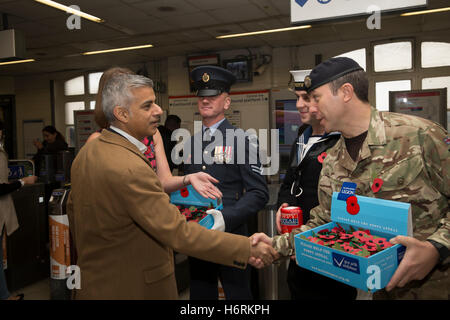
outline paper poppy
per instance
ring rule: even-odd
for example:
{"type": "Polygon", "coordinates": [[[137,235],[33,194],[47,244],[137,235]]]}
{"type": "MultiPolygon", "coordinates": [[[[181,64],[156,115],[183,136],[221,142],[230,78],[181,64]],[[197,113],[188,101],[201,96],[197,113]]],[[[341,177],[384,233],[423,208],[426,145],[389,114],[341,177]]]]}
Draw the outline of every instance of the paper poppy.
{"type": "Polygon", "coordinates": [[[347,205],[356,204],[357,202],[358,201],[356,196],[349,196],[346,200],[347,205]]]}
{"type": "Polygon", "coordinates": [[[379,245],[381,249],[385,249],[390,247],[393,245],[389,242],[388,241],[384,242],[385,243],[379,245]]]}
{"type": "Polygon", "coordinates": [[[358,238],[362,238],[366,236],[367,234],[362,231],[357,231],[353,232],[353,235],[358,238]]]}
{"type": "Polygon", "coordinates": [[[349,240],[353,238],[353,235],[351,234],[342,234],[340,237],[341,240],[349,240]]]}
{"type": "Polygon", "coordinates": [[[339,233],[343,231],[344,231],[344,230],[338,227],[334,227],[331,231],[333,233],[339,233]]]}
{"type": "Polygon", "coordinates": [[[326,152],[322,152],[318,157],[317,160],[318,158],[319,163],[323,163],[327,155],[327,154],[326,152]]]}
{"type": "Polygon", "coordinates": [[[371,187],[372,191],[375,193],[379,192],[379,190],[380,190],[383,183],[383,180],[379,178],[375,178],[371,187]]]}
{"type": "Polygon", "coordinates": [[[346,207],[348,213],[352,215],[355,215],[359,213],[360,209],[360,207],[358,203],[349,203],[351,204],[347,205],[347,209],[346,207]]]}
{"type": "Polygon", "coordinates": [[[189,192],[187,188],[182,188],[180,191],[181,196],[184,197],[184,198],[189,196],[189,192]]]}
{"type": "Polygon", "coordinates": [[[325,240],[331,240],[335,238],[337,236],[333,235],[319,235],[319,238],[325,240]]]}

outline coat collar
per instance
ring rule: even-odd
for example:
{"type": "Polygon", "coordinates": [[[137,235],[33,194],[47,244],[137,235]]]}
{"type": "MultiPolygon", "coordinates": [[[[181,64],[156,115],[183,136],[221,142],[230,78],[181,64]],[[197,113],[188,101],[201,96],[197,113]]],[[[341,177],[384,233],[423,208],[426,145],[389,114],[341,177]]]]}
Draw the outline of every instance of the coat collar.
{"type": "Polygon", "coordinates": [[[362,145],[360,153],[361,157],[355,163],[348,153],[346,147],[344,138],[342,135],[338,143],[339,145],[338,147],[340,151],[338,157],[340,159],[340,163],[348,170],[352,172],[355,170],[358,163],[370,158],[372,153],[371,148],[387,144],[386,143],[385,123],[382,116],[382,113],[378,111],[373,107],[371,107],[370,121],[367,136],[362,145]]]}
{"type": "Polygon", "coordinates": [[[101,141],[112,144],[118,145],[129,150],[130,151],[136,154],[150,165],[150,163],[148,160],[140,150],[136,146],[123,136],[115,132],[110,131],[106,129],[103,129],[99,138],[101,141]]]}

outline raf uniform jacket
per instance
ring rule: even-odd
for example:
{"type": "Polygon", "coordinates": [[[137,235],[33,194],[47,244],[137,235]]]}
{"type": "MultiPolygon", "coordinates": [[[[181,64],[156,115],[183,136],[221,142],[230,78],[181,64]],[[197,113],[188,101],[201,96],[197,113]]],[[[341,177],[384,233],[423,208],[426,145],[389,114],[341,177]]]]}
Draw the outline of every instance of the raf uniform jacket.
{"type": "Polygon", "coordinates": [[[104,130],[99,138],[83,146],[72,165],[72,187],[67,205],[70,227],[78,254],[77,264],[81,272],[81,289],[76,291],[76,299],[178,299],[174,270],[173,249],[184,254],[230,266],[245,268],[250,254],[250,244],[248,238],[206,229],[195,223],[187,223],[176,207],[170,204],[168,195],[163,191],[161,184],[144,155],[128,140],[116,133],[104,130]]]}
{"type": "MultiPolygon", "coordinates": [[[[226,232],[244,235],[248,234],[247,225],[248,219],[255,215],[258,211],[264,208],[269,198],[267,185],[265,179],[262,175],[262,166],[257,156],[258,152],[256,137],[238,137],[233,134],[238,130],[225,119],[219,126],[209,141],[203,141],[200,133],[191,138],[191,145],[187,149],[192,151],[184,165],[186,174],[204,171],[220,181],[217,186],[223,195],[223,208],[222,212],[225,224],[226,232]],[[213,163],[206,158],[209,154],[213,163]],[[232,135],[227,137],[227,132],[232,135]],[[201,153],[196,151],[201,148],[201,153]]],[[[240,129],[239,132],[245,133],[240,129]]]]}
{"type": "MultiPolygon", "coordinates": [[[[329,152],[324,162],[319,182],[319,206],[311,209],[311,220],[294,234],[330,222],[331,197],[333,192],[339,192],[344,181],[357,183],[356,194],[371,197],[410,203],[412,208],[413,236],[419,240],[432,240],[450,249],[450,209],[449,205],[450,189],[450,155],[446,130],[436,123],[417,117],[387,112],[380,112],[372,107],[369,128],[356,162],[348,154],[343,136],[329,152]],[[374,194],[371,187],[375,178],[384,180],[380,190],[374,194]]],[[[402,288],[396,288],[389,293],[384,290],[377,291],[373,298],[404,299],[449,299],[450,281],[448,274],[448,265],[443,261],[421,281],[412,281],[402,288]]],[[[283,254],[292,254],[293,237],[274,237],[274,247],[283,254]]]]}

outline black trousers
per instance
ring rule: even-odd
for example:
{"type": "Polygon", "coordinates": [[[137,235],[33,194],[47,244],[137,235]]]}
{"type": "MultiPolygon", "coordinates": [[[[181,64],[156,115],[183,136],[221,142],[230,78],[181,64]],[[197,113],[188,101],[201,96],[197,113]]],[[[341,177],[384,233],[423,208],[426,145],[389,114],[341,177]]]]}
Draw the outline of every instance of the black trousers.
{"type": "Polygon", "coordinates": [[[250,266],[243,270],[216,264],[191,257],[189,257],[190,281],[190,300],[218,300],[218,289],[217,280],[219,277],[227,300],[252,300],[252,295],[250,285],[250,276],[251,278],[250,266]]]}
{"type": "Polygon", "coordinates": [[[357,295],[357,290],[354,288],[340,282],[321,275],[298,266],[295,262],[291,260],[288,269],[287,279],[292,301],[293,300],[355,300],[357,295]]]}

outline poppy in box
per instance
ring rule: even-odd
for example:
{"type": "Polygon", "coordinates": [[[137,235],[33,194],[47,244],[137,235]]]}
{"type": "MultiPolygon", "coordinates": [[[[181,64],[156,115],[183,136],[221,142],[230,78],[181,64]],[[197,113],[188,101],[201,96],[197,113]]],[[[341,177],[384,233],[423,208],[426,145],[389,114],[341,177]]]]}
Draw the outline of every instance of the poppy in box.
{"type": "Polygon", "coordinates": [[[338,227],[334,227],[331,231],[333,233],[339,233],[344,231],[344,230],[338,227]]]}
{"type": "Polygon", "coordinates": [[[353,235],[351,234],[341,234],[340,239],[343,240],[349,240],[353,238],[353,235]]]}
{"type": "Polygon", "coordinates": [[[317,236],[321,239],[326,240],[331,240],[336,238],[336,236],[334,235],[322,235],[324,234],[317,236]]]}
{"type": "Polygon", "coordinates": [[[361,231],[356,231],[352,233],[354,234],[353,235],[358,238],[362,238],[366,236],[367,234],[365,232],[361,231]]]}
{"type": "Polygon", "coordinates": [[[380,190],[383,183],[383,180],[379,178],[375,178],[371,187],[372,191],[375,193],[379,192],[379,190],[380,190]]]}

